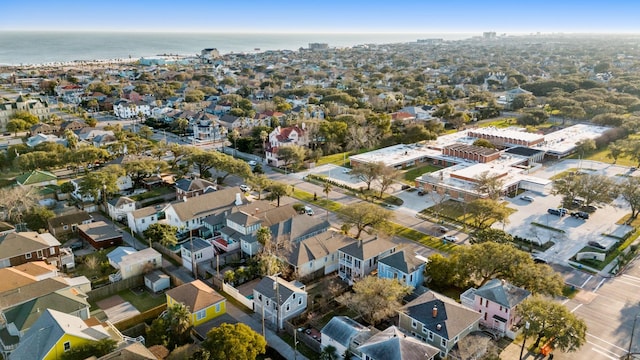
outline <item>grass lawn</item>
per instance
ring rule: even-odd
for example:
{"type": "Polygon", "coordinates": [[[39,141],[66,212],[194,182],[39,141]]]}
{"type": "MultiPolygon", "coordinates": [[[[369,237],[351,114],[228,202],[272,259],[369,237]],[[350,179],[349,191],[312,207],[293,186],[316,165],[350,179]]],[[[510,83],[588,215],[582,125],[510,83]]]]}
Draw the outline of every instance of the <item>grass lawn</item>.
{"type": "Polygon", "coordinates": [[[426,173],[430,173],[441,169],[438,167],[431,165],[426,165],[424,166],[418,167],[407,170],[404,174],[404,181],[412,185],[414,185],[414,180],[422,175],[426,173]]]}
{"type": "Polygon", "coordinates": [[[316,166],[327,164],[334,164],[340,166],[348,166],[349,162],[348,157],[351,155],[355,154],[355,152],[346,152],[344,153],[339,153],[328,155],[322,157],[317,161],[316,166]]]}
{"type": "Polygon", "coordinates": [[[556,180],[562,178],[570,173],[578,171],[578,168],[570,168],[566,170],[556,174],[550,177],[550,180],[556,180]]]}
{"type": "Polygon", "coordinates": [[[116,272],[117,271],[108,264],[107,254],[117,247],[111,247],[106,249],[96,251],[83,257],[83,261],[78,263],[74,271],[74,276],[86,276],[92,283],[96,282],[100,282],[106,278],[108,280],[108,275],[116,272]],[[96,263],[94,266],[87,265],[96,263]],[[95,258],[97,260],[91,260],[95,258]],[[105,270],[103,273],[103,267],[105,270]]]}
{"type": "Polygon", "coordinates": [[[165,195],[170,193],[175,192],[175,190],[169,187],[159,187],[150,191],[140,194],[132,196],[131,197],[133,200],[138,201],[151,198],[153,197],[165,195]]]}
{"type": "MultiPolygon", "coordinates": [[[[597,161],[605,163],[613,163],[613,159],[606,157],[610,152],[607,148],[600,150],[595,150],[591,152],[586,153],[584,159],[587,160],[597,161]]],[[[638,165],[636,161],[632,160],[625,156],[619,156],[615,164],[619,165],[632,167],[638,165]]],[[[582,154],[575,153],[567,158],[574,159],[578,159],[582,154]]]]}
{"type": "Polygon", "coordinates": [[[163,294],[152,294],[148,291],[142,291],[139,295],[135,293],[130,289],[126,289],[118,293],[123,299],[129,302],[137,309],[141,312],[143,312],[158,306],[166,302],[166,296],[163,294]]]}
{"type": "MultiPolygon", "coordinates": [[[[632,214],[627,214],[622,218],[615,223],[619,225],[626,224],[629,219],[630,219],[631,215],[632,214]]],[[[635,228],[636,228],[640,227],[640,216],[638,216],[628,225],[630,225],[635,228]]]]}
{"type": "Polygon", "coordinates": [[[339,211],[343,207],[340,203],[330,200],[326,199],[325,194],[317,194],[317,200],[314,201],[314,196],[310,193],[296,188],[293,192],[292,196],[297,199],[310,203],[329,210],[333,212],[339,211]]]}
{"type": "MultiPolygon", "coordinates": [[[[452,200],[448,200],[440,204],[435,205],[429,208],[422,211],[423,213],[428,214],[434,214],[436,213],[443,217],[466,225],[473,226],[474,222],[473,216],[468,216],[462,203],[452,200]]],[[[491,219],[484,225],[490,226],[496,221],[491,219]]],[[[515,209],[507,208],[510,214],[516,211],[515,209]]]]}
{"type": "Polygon", "coordinates": [[[479,127],[487,127],[506,128],[512,126],[518,126],[516,122],[516,118],[503,118],[501,119],[500,119],[488,122],[484,122],[480,124],[479,123],[479,127]]]}

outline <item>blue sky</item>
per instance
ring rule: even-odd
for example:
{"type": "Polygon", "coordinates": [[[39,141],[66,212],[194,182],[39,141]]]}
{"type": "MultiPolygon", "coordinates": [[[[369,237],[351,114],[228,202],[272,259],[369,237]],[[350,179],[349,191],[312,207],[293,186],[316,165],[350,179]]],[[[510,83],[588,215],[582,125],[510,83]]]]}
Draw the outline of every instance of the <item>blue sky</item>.
{"type": "Polygon", "coordinates": [[[640,1],[630,0],[594,1],[556,0],[521,1],[471,0],[384,0],[318,0],[262,0],[258,1],[198,0],[175,1],[157,0],[111,0],[107,1],[77,0],[39,0],[23,1],[13,0],[3,4],[3,11],[0,17],[0,30],[66,30],[184,32],[228,32],[339,33],[343,32],[404,33],[467,33],[487,31],[502,33],[562,32],[571,33],[640,33],[640,1]]]}

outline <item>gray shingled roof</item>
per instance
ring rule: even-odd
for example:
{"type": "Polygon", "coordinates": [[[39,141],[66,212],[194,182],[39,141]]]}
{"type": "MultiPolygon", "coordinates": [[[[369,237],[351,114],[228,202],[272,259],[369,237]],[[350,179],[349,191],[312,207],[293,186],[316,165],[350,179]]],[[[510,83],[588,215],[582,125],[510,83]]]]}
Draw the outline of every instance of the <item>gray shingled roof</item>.
{"type": "Polygon", "coordinates": [[[74,288],[63,289],[37,298],[17,306],[5,311],[5,316],[8,323],[13,323],[19,331],[24,331],[31,327],[40,316],[46,309],[53,309],[68,314],[73,313],[84,307],[88,308],[89,306],[86,295],[74,288]]]}
{"type": "Polygon", "coordinates": [[[357,259],[364,260],[371,258],[380,254],[395,247],[397,245],[386,239],[372,238],[374,239],[358,241],[343,247],[340,251],[357,259]]]}
{"type": "MultiPolygon", "coordinates": [[[[272,298],[272,299],[276,297],[276,291],[274,288],[275,277],[271,276],[266,276],[255,286],[254,290],[268,298],[272,298]]],[[[278,278],[278,285],[279,305],[281,305],[295,292],[306,292],[283,279],[278,278]]]]}
{"type": "Polygon", "coordinates": [[[512,308],[517,305],[529,296],[531,293],[524,289],[520,288],[508,283],[504,283],[499,279],[492,279],[476,291],[475,295],[486,299],[508,308],[512,308]]]}
{"type": "MultiPolygon", "coordinates": [[[[170,206],[173,208],[181,221],[189,220],[194,218],[220,214],[235,206],[236,194],[243,194],[239,187],[230,187],[228,188],[205,194],[187,199],[187,201],[179,200],[172,202],[170,206]]],[[[241,199],[244,205],[248,203],[247,199],[241,195],[241,199]]]]}
{"type": "Polygon", "coordinates": [[[467,328],[480,320],[481,314],[467,308],[450,298],[432,291],[428,291],[406,305],[402,309],[405,314],[421,323],[428,329],[442,337],[451,340],[467,328]],[[433,316],[433,308],[437,308],[436,317],[433,316]],[[440,324],[440,329],[437,328],[440,324]]]}
{"type": "Polygon", "coordinates": [[[357,348],[364,355],[366,355],[373,359],[396,360],[426,360],[433,359],[440,351],[440,350],[413,337],[407,336],[394,326],[392,326],[372,337],[364,344],[357,348]]]}
{"type": "Polygon", "coordinates": [[[293,244],[290,250],[285,254],[283,254],[289,264],[299,267],[311,261],[321,259],[329,254],[334,253],[340,248],[356,241],[356,240],[347,236],[332,230],[330,230],[293,244]]]}
{"type": "Polygon", "coordinates": [[[380,263],[387,265],[404,273],[407,274],[414,272],[417,268],[425,263],[425,261],[418,259],[415,255],[407,254],[402,250],[395,253],[385,257],[379,260],[380,263]]]}
{"type": "Polygon", "coordinates": [[[371,330],[350,318],[345,316],[335,316],[322,328],[321,333],[323,337],[329,337],[343,346],[348,348],[352,340],[357,336],[363,334],[370,334],[371,330]]]}

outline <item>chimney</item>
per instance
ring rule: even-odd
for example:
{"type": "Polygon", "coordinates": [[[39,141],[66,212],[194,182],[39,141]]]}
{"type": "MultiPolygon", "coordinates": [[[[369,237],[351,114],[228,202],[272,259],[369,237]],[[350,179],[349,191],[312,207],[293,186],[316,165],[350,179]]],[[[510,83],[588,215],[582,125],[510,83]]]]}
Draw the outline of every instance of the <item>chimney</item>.
{"type": "Polygon", "coordinates": [[[442,327],[442,325],[441,324],[437,324],[436,329],[438,331],[440,331],[442,327]]]}
{"type": "Polygon", "coordinates": [[[183,202],[187,202],[187,196],[185,196],[187,195],[183,196],[183,202]]]}
{"type": "Polygon", "coordinates": [[[236,193],[235,201],[235,205],[237,206],[241,206],[243,203],[241,198],[241,194],[240,193],[236,193]]]}
{"type": "Polygon", "coordinates": [[[259,210],[259,209],[257,206],[255,209],[255,213],[253,214],[258,214],[259,210]]]}
{"type": "Polygon", "coordinates": [[[432,317],[435,318],[437,317],[438,311],[437,307],[435,304],[432,310],[432,317]]]}

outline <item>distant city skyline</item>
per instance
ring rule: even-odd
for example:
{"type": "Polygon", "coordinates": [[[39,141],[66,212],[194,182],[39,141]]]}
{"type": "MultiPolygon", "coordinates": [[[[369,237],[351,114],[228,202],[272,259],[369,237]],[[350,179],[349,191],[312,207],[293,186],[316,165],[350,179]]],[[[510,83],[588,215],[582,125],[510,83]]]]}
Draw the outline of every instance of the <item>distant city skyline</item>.
{"type": "Polygon", "coordinates": [[[158,32],[331,33],[480,33],[493,30],[498,34],[517,34],[562,32],[567,33],[640,33],[640,24],[637,19],[640,9],[640,2],[616,0],[605,2],[591,0],[579,1],[574,0],[558,1],[541,0],[532,2],[486,0],[434,1],[328,0],[311,2],[286,0],[260,1],[253,0],[239,1],[193,0],[180,2],[161,0],[138,0],[132,1],[114,0],[106,2],[59,0],[34,0],[30,1],[13,1],[3,5],[3,13],[0,23],[0,31],[119,31],[158,32]]]}

